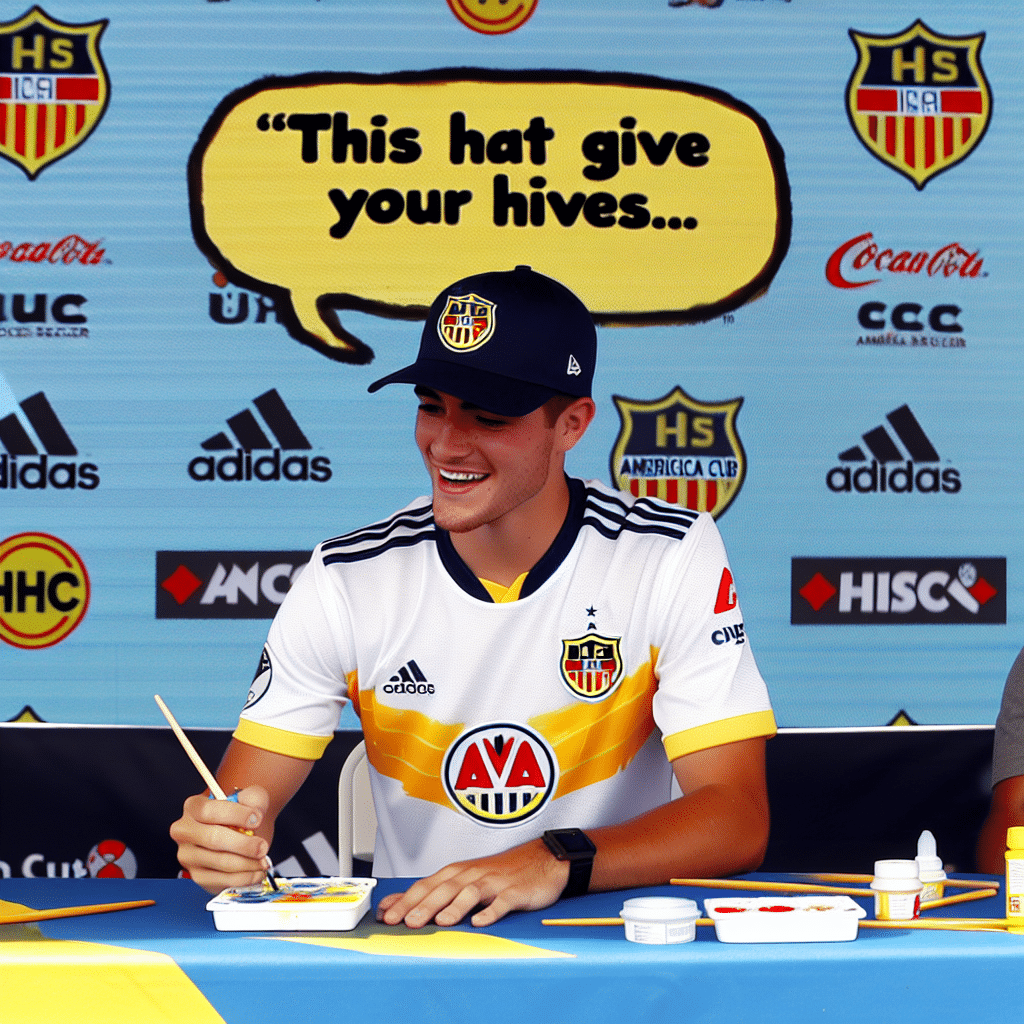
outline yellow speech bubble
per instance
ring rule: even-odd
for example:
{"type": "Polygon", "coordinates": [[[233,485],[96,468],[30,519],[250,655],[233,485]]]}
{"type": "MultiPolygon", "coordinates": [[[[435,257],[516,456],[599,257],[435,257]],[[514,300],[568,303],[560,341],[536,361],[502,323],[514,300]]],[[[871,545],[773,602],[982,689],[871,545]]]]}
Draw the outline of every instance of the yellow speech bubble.
{"type": "Polygon", "coordinates": [[[188,163],[193,237],[214,265],[235,285],[271,296],[291,336],[336,360],[369,363],[374,352],[342,326],[337,311],[354,309],[401,319],[423,319],[435,294],[461,276],[526,264],[561,281],[578,294],[600,324],[631,325],[700,322],[735,308],[766,290],[787,251],[792,221],[783,151],[762,116],[733,97],[705,86],[644,76],[594,73],[457,69],[385,75],[321,74],[259,80],[225,97],[204,128],[188,163]]]}

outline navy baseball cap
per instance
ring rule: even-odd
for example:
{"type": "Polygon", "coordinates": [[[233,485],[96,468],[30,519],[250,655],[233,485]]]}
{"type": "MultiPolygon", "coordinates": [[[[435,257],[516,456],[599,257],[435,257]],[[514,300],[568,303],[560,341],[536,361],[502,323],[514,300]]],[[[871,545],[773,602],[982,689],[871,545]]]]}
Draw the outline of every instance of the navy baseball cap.
{"type": "Polygon", "coordinates": [[[368,389],[372,393],[390,383],[411,383],[444,392],[500,416],[522,416],[534,411],[553,396],[589,397],[596,359],[597,338],[593,320],[581,300],[564,285],[525,266],[517,266],[513,271],[484,273],[460,279],[444,290],[431,304],[415,362],[372,383],[368,389]]]}

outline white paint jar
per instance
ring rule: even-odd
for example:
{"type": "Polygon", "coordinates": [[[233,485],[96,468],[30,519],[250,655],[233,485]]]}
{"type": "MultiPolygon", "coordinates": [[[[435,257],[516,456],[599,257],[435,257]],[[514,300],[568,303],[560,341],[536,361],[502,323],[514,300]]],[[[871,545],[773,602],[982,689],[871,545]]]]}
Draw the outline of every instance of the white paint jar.
{"type": "Polygon", "coordinates": [[[879,920],[910,920],[919,916],[923,885],[919,876],[918,863],[914,860],[891,859],[876,861],[870,888],[874,890],[875,918],[879,920]]]}
{"type": "Polygon", "coordinates": [[[648,944],[665,944],[689,942],[695,940],[697,919],[699,914],[696,902],[690,899],[679,897],[650,896],[625,900],[620,914],[625,924],[625,936],[629,941],[648,944]]]}

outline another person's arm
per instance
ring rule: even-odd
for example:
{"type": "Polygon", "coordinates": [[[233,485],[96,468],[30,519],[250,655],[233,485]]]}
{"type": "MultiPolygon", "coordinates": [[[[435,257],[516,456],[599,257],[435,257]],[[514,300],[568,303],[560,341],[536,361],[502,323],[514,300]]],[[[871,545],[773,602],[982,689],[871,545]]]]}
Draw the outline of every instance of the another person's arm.
{"type": "MultiPolygon", "coordinates": [[[[754,869],[761,863],[768,839],[769,817],[764,764],[764,738],[752,738],[677,757],[672,766],[684,795],[623,824],[585,830],[597,847],[589,890],[593,891],[664,884],[672,877],[716,877],[754,869]]],[[[384,897],[378,907],[378,918],[387,923],[420,927],[431,922],[452,926],[481,905],[470,921],[477,926],[490,924],[512,911],[541,909],[557,901],[567,881],[569,864],[555,859],[539,838],[495,856],[455,863],[413,885],[407,892],[384,897]]]]}
{"type": "Polygon", "coordinates": [[[979,871],[992,874],[1003,874],[1005,868],[1006,832],[1010,826],[1024,826],[1024,776],[1019,775],[1004,779],[993,788],[990,810],[981,830],[976,852],[977,867],[979,871]]]}
{"type": "Polygon", "coordinates": [[[1021,650],[1010,670],[1004,688],[994,736],[992,780],[993,786],[991,808],[981,831],[976,851],[977,870],[1001,875],[1005,869],[1004,855],[1007,828],[1011,826],[1024,826],[1024,650],[1021,650]]]}
{"type": "Polygon", "coordinates": [[[233,738],[217,773],[217,779],[227,794],[238,791],[238,803],[208,799],[205,793],[192,796],[185,801],[182,817],[171,825],[170,835],[178,844],[178,860],[200,886],[214,894],[227,887],[256,884],[267,874],[265,859],[271,843],[277,816],[308,776],[315,762],[266,751],[233,738]],[[241,830],[251,830],[255,833],[248,837],[241,830]]]}

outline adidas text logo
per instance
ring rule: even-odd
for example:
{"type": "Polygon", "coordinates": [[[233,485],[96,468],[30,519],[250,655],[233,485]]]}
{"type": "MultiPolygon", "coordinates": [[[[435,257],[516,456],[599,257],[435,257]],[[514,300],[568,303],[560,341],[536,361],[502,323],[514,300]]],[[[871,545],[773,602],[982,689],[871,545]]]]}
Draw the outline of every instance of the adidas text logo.
{"type": "Polygon", "coordinates": [[[33,440],[15,411],[0,419],[0,443],[5,451],[0,454],[0,489],[40,490],[49,486],[55,489],[95,489],[99,484],[98,466],[90,462],[55,461],[78,455],[77,449],[43,392],[39,391],[20,403],[20,408],[39,443],[33,440]]]}
{"type": "Polygon", "coordinates": [[[962,486],[958,469],[950,467],[940,470],[938,453],[908,406],[904,405],[887,414],[886,418],[896,437],[905,446],[905,455],[884,425],[880,425],[862,435],[866,448],[872,457],[869,462],[868,456],[859,444],[840,453],[838,457],[842,464],[829,470],[826,476],[827,487],[834,493],[908,493],[915,492],[956,494],[962,486]]]}
{"type": "Polygon", "coordinates": [[[434,685],[428,682],[425,675],[414,660],[410,660],[397,671],[383,687],[383,692],[391,694],[433,694],[435,690],[434,685]]]}
{"type": "Polygon", "coordinates": [[[312,446],[275,388],[253,399],[253,404],[277,443],[273,445],[264,428],[251,410],[245,409],[226,420],[235,440],[222,431],[202,442],[201,447],[208,452],[232,452],[221,456],[196,456],[188,465],[189,476],[195,481],[273,481],[277,480],[327,482],[332,476],[329,457],[323,456],[294,455],[284,456],[283,451],[310,451],[312,446]]]}

